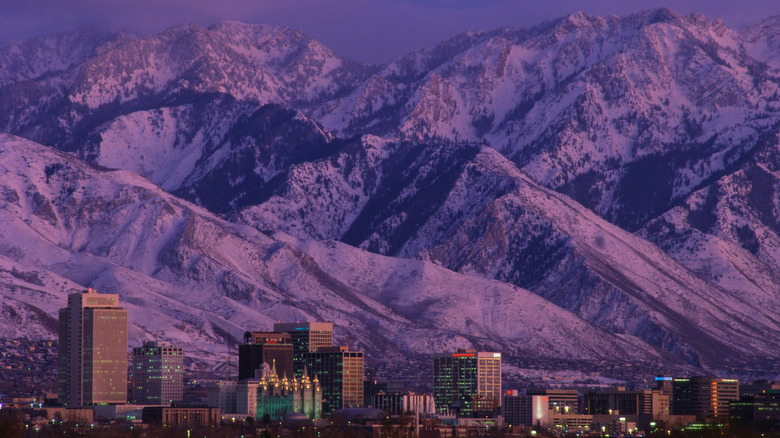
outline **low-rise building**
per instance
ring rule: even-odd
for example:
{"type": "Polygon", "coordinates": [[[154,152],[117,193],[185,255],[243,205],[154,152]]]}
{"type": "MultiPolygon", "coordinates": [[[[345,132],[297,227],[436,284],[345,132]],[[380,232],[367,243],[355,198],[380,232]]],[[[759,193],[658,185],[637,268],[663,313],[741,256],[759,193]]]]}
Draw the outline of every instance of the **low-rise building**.
{"type": "Polygon", "coordinates": [[[192,426],[196,427],[213,426],[217,426],[221,424],[221,414],[219,408],[201,407],[158,406],[144,408],[142,412],[143,423],[159,426],[192,426]]]}
{"type": "Polygon", "coordinates": [[[405,393],[396,393],[390,394],[381,392],[372,396],[370,406],[387,412],[391,415],[402,415],[406,413],[418,413],[421,415],[430,415],[435,413],[435,406],[432,395],[428,394],[418,394],[409,392],[405,393]]]}

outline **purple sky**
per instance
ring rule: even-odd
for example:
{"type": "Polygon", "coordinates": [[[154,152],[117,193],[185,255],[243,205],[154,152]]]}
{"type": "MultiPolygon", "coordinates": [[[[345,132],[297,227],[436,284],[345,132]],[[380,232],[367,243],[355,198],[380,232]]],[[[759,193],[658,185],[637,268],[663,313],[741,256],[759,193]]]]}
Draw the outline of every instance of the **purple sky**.
{"type": "Polygon", "coordinates": [[[360,61],[379,62],[400,56],[410,51],[429,46],[466,30],[485,30],[507,25],[524,27],[580,10],[597,15],[624,15],[644,9],[667,6],[681,13],[699,12],[714,18],[722,18],[729,26],[738,28],[757,22],[766,17],[780,14],[780,0],[684,0],[668,2],[649,0],[343,0],[0,0],[0,41],[16,40],[56,32],[87,28],[125,29],[144,34],[152,34],[173,25],[189,22],[208,25],[225,20],[234,20],[287,26],[301,30],[332,48],[340,54],[360,61]]]}

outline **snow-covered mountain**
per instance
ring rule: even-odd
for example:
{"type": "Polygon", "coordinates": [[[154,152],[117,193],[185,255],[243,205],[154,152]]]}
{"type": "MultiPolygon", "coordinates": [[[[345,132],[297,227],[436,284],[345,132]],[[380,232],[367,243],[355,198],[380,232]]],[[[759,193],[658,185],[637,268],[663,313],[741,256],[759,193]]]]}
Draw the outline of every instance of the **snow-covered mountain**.
{"type": "Polygon", "coordinates": [[[637,234],[655,243],[671,256],[704,278],[708,278],[737,297],[748,297],[756,305],[775,310],[780,284],[780,154],[775,144],[769,143],[758,150],[751,162],[735,172],[694,193],[681,204],[645,226],[637,234]]]}
{"type": "MultiPolygon", "coordinates": [[[[63,52],[72,51],[71,56],[57,55],[68,60],[61,69],[28,68],[29,72],[19,80],[2,85],[2,106],[0,110],[0,129],[69,150],[83,149],[82,137],[103,123],[131,112],[175,105],[195,97],[202,99],[224,94],[240,100],[298,106],[318,102],[349,91],[360,83],[374,69],[337,56],[329,49],[298,31],[276,27],[227,22],[206,29],[195,25],[178,26],[153,37],[143,38],[120,36],[102,44],[98,40],[90,47],[62,48],[63,52]]],[[[29,53],[32,60],[7,55],[6,68],[12,71],[25,69],[25,64],[45,64],[51,57],[46,55],[57,50],[46,47],[38,60],[35,52],[29,53]]],[[[5,45],[4,49],[10,53],[23,52],[26,46],[45,43],[37,41],[5,45]]],[[[80,38],[67,34],[47,45],[59,47],[80,38]]]]}
{"type": "MultiPolygon", "coordinates": [[[[95,286],[129,295],[134,288],[154,290],[176,302],[160,321],[185,320],[181,333],[213,343],[230,342],[248,321],[304,316],[337,321],[350,328],[340,335],[368,350],[410,354],[469,341],[516,351],[518,342],[546,352],[572,328],[533,330],[534,321],[524,306],[543,306],[557,325],[567,318],[603,343],[566,343],[564,357],[650,358],[711,366],[737,366],[775,355],[780,344],[779,297],[778,160],[780,60],[776,17],[739,32],[707,18],[660,9],[623,17],[594,17],[578,13],[531,28],[467,33],[381,66],[362,65],[340,57],[316,41],[290,29],[228,22],[207,29],[187,24],[145,39],[123,34],[69,34],[4,45],[0,58],[0,129],[69,152],[96,167],[84,194],[101,193],[111,213],[94,220],[112,225],[58,229],[84,213],[53,204],[54,194],[8,182],[3,211],[52,227],[42,235],[66,250],[65,262],[50,263],[51,249],[21,231],[8,232],[2,281],[10,291],[41,282],[38,288],[95,286]],[[119,205],[120,184],[144,188],[156,210],[138,199],[119,205]],[[422,327],[440,327],[437,344],[420,345],[422,327]],[[464,320],[451,315],[458,301],[470,303],[464,320]],[[193,291],[200,304],[192,307],[177,288],[193,291]],[[23,257],[13,255],[28,244],[36,249],[23,257]],[[194,250],[187,230],[199,230],[194,250]],[[394,335],[373,336],[380,327],[394,335]],[[501,290],[476,296],[473,290],[501,290]],[[241,302],[229,312],[223,303],[241,302]]],[[[23,300],[6,314],[41,321],[30,334],[44,333],[55,305],[43,309],[23,300]]],[[[6,136],[10,149],[31,147],[47,157],[55,152],[6,136]]],[[[62,168],[43,166],[46,180],[56,178],[62,168]]],[[[76,193],[63,182],[60,203],[76,193]]]]}
{"type": "Polygon", "coordinates": [[[4,298],[0,322],[5,333],[30,336],[51,336],[56,329],[56,310],[65,305],[67,294],[89,287],[119,293],[122,305],[129,309],[131,345],[149,338],[166,338],[184,346],[189,356],[213,365],[235,356],[235,344],[246,329],[269,329],[274,321],[312,319],[334,321],[337,339],[379,357],[392,358],[477,344],[526,357],[561,357],[590,360],[629,360],[657,362],[668,360],[663,353],[635,338],[609,333],[530,292],[502,282],[458,274],[426,261],[384,257],[337,242],[298,241],[286,235],[268,236],[248,227],[229,223],[203,209],[168,194],[133,172],[98,168],[69,155],[16,137],[0,134],[0,213],[3,226],[0,230],[0,290],[4,298]]]}
{"type": "Polygon", "coordinates": [[[315,117],[334,132],[405,135],[417,138],[440,137],[455,140],[485,140],[546,186],[567,194],[613,223],[633,231],[695,190],[746,158],[754,144],[777,131],[780,121],[777,93],[780,75],[767,71],[765,63],[780,53],[773,29],[777,29],[776,19],[768,19],[755,32],[743,35],[724,26],[722,22],[698,15],[682,16],[665,8],[623,17],[596,17],[578,13],[529,29],[504,29],[462,35],[430,49],[413,53],[389,64],[351,94],[326,105],[315,117]]]}
{"type": "Polygon", "coordinates": [[[241,220],[260,229],[278,229],[320,239],[336,239],[380,253],[430,260],[456,271],[496,279],[524,287],[612,332],[630,334],[693,363],[714,361],[751,354],[770,355],[780,338],[775,310],[780,304],[778,295],[760,291],[744,291],[739,293],[697,276],[650,243],[607,222],[569,198],[540,186],[493,149],[466,144],[438,143],[395,143],[369,137],[333,157],[293,167],[282,196],[275,196],[259,206],[246,208],[241,220]],[[362,184],[364,174],[379,175],[368,184],[362,184]]]}

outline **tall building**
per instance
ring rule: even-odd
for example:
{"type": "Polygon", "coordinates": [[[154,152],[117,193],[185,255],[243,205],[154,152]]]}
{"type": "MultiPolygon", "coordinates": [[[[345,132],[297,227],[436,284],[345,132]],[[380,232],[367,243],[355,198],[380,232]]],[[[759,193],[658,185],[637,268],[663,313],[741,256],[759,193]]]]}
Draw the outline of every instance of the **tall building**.
{"type": "Polygon", "coordinates": [[[258,391],[261,386],[261,379],[247,379],[239,381],[218,381],[207,384],[208,402],[208,406],[219,408],[222,414],[227,414],[244,418],[249,417],[255,418],[257,414],[258,391]]]}
{"type": "Polygon", "coordinates": [[[547,426],[549,422],[550,409],[549,408],[549,396],[545,395],[525,395],[521,394],[516,390],[510,390],[503,396],[502,411],[506,424],[514,426],[547,426]]]}
{"type": "Polygon", "coordinates": [[[306,353],[314,352],[321,347],[333,347],[333,323],[311,322],[297,323],[274,323],[274,332],[285,332],[290,334],[293,347],[293,366],[296,378],[302,377],[304,369],[303,355],[306,353]]]}
{"type": "Polygon", "coordinates": [[[304,371],[318,379],[322,390],[323,408],[323,414],[329,414],[341,408],[363,406],[364,396],[363,392],[364,362],[363,352],[349,351],[347,346],[337,346],[335,347],[319,347],[316,352],[303,353],[304,371]]]}
{"type": "Polygon", "coordinates": [[[275,332],[246,332],[244,336],[244,344],[239,346],[238,380],[255,379],[255,372],[260,369],[263,363],[274,364],[279,376],[290,378],[294,377],[294,366],[292,337],[289,333],[275,332]]]}
{"type": "Polygon", "coordinates": [[[728,379],[701,377],[693,377],[685,379],[674,379],[672,385],[673,390],[672,407],[673,415],[694,415],[701,419],[717,417],[724,418],[729,418],[729,403],[733,400],[739,400],[739,381],[735,379],[728,379]]]}
{"type": "Polygon", "coordinates": [[[68,306],[59,310],[59,365],[58,386],[59,400],[63,405],[72,407],[101,404],[127,403],[127,311],[119,306],[119,297],[115,294],[100,294],[90,289],[81,293],[68,295],[68,306]]]}
{"type": "Polygon", "coordinates": [[[754,431],[746,436],[758,436],[758,432],[763,436],[780,436],[780,390],[774,389],[764,389],[756,386],[747,390],[753,394],[743,396],[738,400],[731,400],[729,408],[729,421],[731,430],[733,433],[754,431]]]}
{"type": "Polygon", "coordinates": [[[436,354],[433,359],[434,399],[436,408],[439,413],[451,412],[466,417],[497,412],[501,405],[501,354],[490,352],[477,352],[471,349],[460,349],[455,353],[436,354]]]}
{"type": "Polygon", "coordinates": [[[584,407],[584,414],[589,415],[629,415],[652,414],[652,391],[648,390],[627,391],[624,387],[615,387],[604,390],[586,392],[583,399],[584,407]]]}
{"type": "Polygon", "coordinates": [[[169,405],[174,402],[183,401],[183,352],[182,348],[174,346],[169,342],[157,341],[144,342],[142,347],[134,347],[133,352],[133,375],[134,403],[146,405],[169,405]]]}

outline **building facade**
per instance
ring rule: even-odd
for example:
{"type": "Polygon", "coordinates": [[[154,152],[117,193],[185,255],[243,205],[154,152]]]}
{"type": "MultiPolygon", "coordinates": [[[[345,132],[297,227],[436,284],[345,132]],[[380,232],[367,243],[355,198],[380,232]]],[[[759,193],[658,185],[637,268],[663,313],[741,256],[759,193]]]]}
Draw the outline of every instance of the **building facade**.
{"type": "Polygon", "coordinates": [[[244,336],[244,344],[239,345],[238,380],[255,379],[255,373],[263,363],[275,363],[278,374],[282,377],[293,378],[294,374],[294,362],[292,337],[289,333],[275,332],[246,332],[244,336]]]}
{"type": "Polygon", "coordinates": [[[327,415],[342,408],[363,406],[364,398],[363,392],[364,362],[363,352],[350,351],[345,345],[337,347],[319,347],[316,352],[304,353],[302,357],[305,371],[319,379],[323,395],[323,413],[327,415]]]}
{"type": "Polygon", "coordinates": [[[320,347],[333,347],[333,323],[311,322],[297,323],[274,323],[274,332],[284,332],[290,334],[293,347],[293,358],[295,377],[298,378],[302,377],[304,369],[304,354],[317,351],[320,347]]]}
{"type": "Polygon", "coordinates": [[[672,381],[672,410],[675,415],[693,415],[700,419],[713,418],[729,418],[729,403],[733,400],[739,400],[739,381],[735,379],[728,379],[701,377],[693,377],[689,378],[677,378],[672,381]]]}
{"type": "Polygon", "coordinates": [[[208,400],[208,406],[219,408],[223,415],[230,415],[242,417],[250,417],[255,418],[257,411],[257,396],[260,385],[260,379],[247,379],[239,381],[221,381],[210,383],[207,388],[208,400]]]}
{"type": "Polygon", "coordinates": [[[436,413],[434,401],[432,396],[428,394],[418,394],[410,392],[404,393],[387,393],[381,392],[371,396],[370,406],[374,408],[383,410],[391,415],[401,415],[418,413],[422,415],[432,415],[436,413]]]}
{"type": "MultiPolygon", "coordinates": [[[[233,414],[247,416],[254,415],[247,411],[239,411],[237,407],[237,401],[238,393],[237,389],[239,382],[233,381],[216,381],[207,384],[207,393],[208,407],[214,408],[218,408],[223,415],[233,414]]],[[[247,380],[240,382],[244,384],[247,380]]]]}
{"type": "Polygon", "coordinates": [[[584,413],[588,415],[632,415],[651,414],[653,405],[652,402],[652,392],[649,390],[627,391],[622,387],[617,387],[604,390],[586,392],[583,397],[584,409],[584,413]]]}
{"type": "Polygon", "coordinates": [[[549,403],[549,410],[555,413],[570,414],[576,414],[580,412],[580,406],[578,390],[554,389],[530,389],[525,392],[528,395],[547,396],[549,403]]]}
{"type": "Polygon", "coordinates": [[[516,390],[509,390],[504,395],[502,405],[502,413],[506,424],[514,426],[537,426],[546,427],[549,423],[549,397],[546,395],[527,395],[521,394],[516,390]]]}
{"type": "Polygon", "coordinates": [[[436,354],[433,359],[434,393],[434,402],[439,413],[453,413],[463,417],[467,417],[497,412],[501,405],[501,354],[490,352],[477,352],[473,350],[460,349],[455,353],[436,354]]]}
{"type": "Polygon", "coordinates": [[[181,427],[194,426],[198,427],[211,426],[218,426],[221,422],[221,414],[219,408],[199,407],[177,407],[155,406],[143,408],[142,413],[143,423],[166,427],[169,426],[181,427]]]}
{"type": "Polygon", "coordinates": [[[731,400],[729,410],[729,422],[733,432],[744,431],[756,431],[762,434],[762,436],[775,436],[780,435],[780,391],[776,390],[770,390],[757,395],[747,395],[737,400],[731,400]]]}
{"type": "Polygon", "coordinates": [[[133,352],[133,399],[135,404],[150,405],[166,405],[183,400],[184,391],[183,380],[183,349],[175,346],[168,342],[158,341],[150,342],[144,342],[142,347],[134,347],[133,352]]]}
{"type": "Polygon", "coordinates": [[[119,306],[119,297],[115,294],[100,294],[90,289],[82,293],[68,295],[68,306],[59,310],[59,363],[58,390],[60,403],[66,406],[73,407],[103,404],[121,404],[127,402],[127,311],[119,306]]]}

